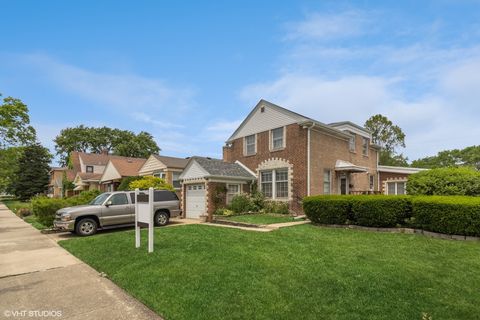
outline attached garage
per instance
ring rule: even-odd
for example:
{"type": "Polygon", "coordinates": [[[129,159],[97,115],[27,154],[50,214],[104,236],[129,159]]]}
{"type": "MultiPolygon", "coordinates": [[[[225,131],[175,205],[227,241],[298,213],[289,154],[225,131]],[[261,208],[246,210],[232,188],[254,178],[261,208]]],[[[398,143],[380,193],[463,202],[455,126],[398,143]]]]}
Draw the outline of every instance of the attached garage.
{"type": "MultiPolygon", "coordinates": [[[[238,162],[234,163],[230,163],[217,159],[198,157],[192,157],[180,177],[182,184],[182,206],[185,218],[202,219],[211,220],[213,212],[216,210],[213,198],[214,193],[219,189],[226,189],[230,186],[237,186],[237,192],[246,191],[248,192],[251,182],[256,179],[255,174],[242,164],[238,162]]],[[[221,205],[226,206],[226,196],[227,192],[225,192],[225,198],[221,205]]]]}
{"type": "Polygon", "coordinates": [[[186,207],[185,211],[186,215],[186,218],[192,218],[196,219],[200,218],[200,216],[205,214],[206,210],[206,190],[204,182],[203,184],[190,184],[185,186],[186,194],[185,200],[186,207]]]}

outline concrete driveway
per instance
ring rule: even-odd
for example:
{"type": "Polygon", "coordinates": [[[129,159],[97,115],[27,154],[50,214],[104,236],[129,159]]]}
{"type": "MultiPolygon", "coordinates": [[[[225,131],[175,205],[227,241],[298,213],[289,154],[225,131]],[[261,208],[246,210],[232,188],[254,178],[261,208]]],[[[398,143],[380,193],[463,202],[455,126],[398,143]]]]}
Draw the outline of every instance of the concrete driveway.
{"type": "Polygon", "coordinates": [[[0,319],[17,318],[36,318],[34,317],[61,319],[162,319],[138,301],[127,294],[113,283],[57,245],[56,241],[44,235],[16,216],[0,202],[0,319]]]}

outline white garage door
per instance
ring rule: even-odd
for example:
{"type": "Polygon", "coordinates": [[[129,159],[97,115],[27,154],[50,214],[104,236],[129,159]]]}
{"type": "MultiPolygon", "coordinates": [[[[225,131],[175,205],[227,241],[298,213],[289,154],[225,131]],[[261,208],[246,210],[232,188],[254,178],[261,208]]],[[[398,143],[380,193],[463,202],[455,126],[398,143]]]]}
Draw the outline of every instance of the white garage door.
{"type": "Polygon", "coordinates": [[[206,199],[205,184],[196,184],[194,185],[187,185],[186,190],[186,218],[197,218],[205,213],[205,205],[206,199]]]}

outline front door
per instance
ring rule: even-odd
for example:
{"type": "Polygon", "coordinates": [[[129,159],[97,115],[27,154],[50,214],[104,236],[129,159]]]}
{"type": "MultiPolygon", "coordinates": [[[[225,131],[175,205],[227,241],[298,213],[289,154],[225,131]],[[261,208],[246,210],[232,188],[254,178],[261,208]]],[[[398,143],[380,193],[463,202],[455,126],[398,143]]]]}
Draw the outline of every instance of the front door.
{"type": "Polygon", "coordinates": [[[348,194],[348,178],[346,176],[342,176],[341,178],[340,176],[340,193],[341,195],[345,195],[348,194]]]}
{"type": "Polygon", "coordinates": [[[133,223],[132,218],[132,211],[134,211],[133,205],[129,203],[126,193],[115,193],[107,200],[106,205],[102,209],[102,225],[108,226],[109,225],[124,224],[133,223]]]}

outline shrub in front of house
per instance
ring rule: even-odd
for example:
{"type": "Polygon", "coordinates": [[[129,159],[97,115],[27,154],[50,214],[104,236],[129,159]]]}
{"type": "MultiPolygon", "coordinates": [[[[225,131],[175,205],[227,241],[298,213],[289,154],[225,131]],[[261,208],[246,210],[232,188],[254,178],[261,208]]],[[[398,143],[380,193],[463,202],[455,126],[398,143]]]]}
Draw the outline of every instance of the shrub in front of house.
{"type": "Polygon", "coordinates": [[[309,219],[310,220],[315,223],[326,224],[347,224],[349,220],[351,212],[351,202],[352,196],[328,195],[320,195],[318,196],[311,196],[303,199],[303,206],[304,212],[309,219]]]}
{"type": "Polygon", "coordinates": [[[33,214],[37,217],[39,222],[48,227],[52,227],[55,216],[56,211],[63,208],[73,206],[87,204],[100,194],[100,191],[96,190],[91,190],[89,191],[82,191],[79,195],[68,198],[50,198],[43,196],[32,198],[31,202],[32,206],[32,210],[33,214]]]}
{"type": "Polygon", "coordinates": [[[165,179],[159,178],[160,177],[149,176],[145,176],[140,179],[135,180],[129,183],[129,188],[130,190],[134,190],[137,188],[141,190],[145,190],[150,188],[151,187],[155,189],[156,190],[166,190],[175,191],[174,187],[166,182],[165,179]]]}
{"type": "Polygon", "coordinates": [[[214,214],[220,216],[230,216],[234,214],[234,212],[233,211],[226,208],[219,208],[215,210],[214,214]]]}
{"type": "Polygon", "coordinates": [[[480,236],[480,197],[470,197],[454,196],[448,197],[432,196],[412,197],[412,210],[415,221],[415,225],[419,228],[430,231],[442,233],[472,236],[480,236]]]}
{"type": "Polygon", "coordinates": [[[404,224],[406,219],[411,218],[411,203],[408,197],[404,196],[354,196],[350,198],[352,222],[357,225],[371,227],[393,227],[404,224]]]}
{"type": "Polygon", "coordinates": [[[252,211],[253,206],[252,203],[250,196],[247,194],[242,193],[237,195],[233,197],[229,206],[228,207],[230,210],[237,214],[241,214],[246,213],[252,211]]]}
{"type": "Polygon", "coordinates": [[[23,218],[31,215],[32,213],[30,208],[20,208],[16,211],[16,215],[21,218],[23,218]]]}
{"type": "Polygon", "coordinates": [[[269,201],[265,201],[264,204],[263,209],[259,210],[262,212],[266,213],[281,214],[285,214],[285,215],[290,213],[289,210],[288,202],[280,201],[275,201],[271,200],[269,201]]]}
{"type": "Polygon", "coordinates": [[[455,195],[478,196],[480,195],[480,172],[474,169],[468,168],[438,168],[416,173],[409,176],[406,187],[409,195],[455,195]]]}
{"type": "Polygon", "coordinates": [[[144,177],[140,176],[132,176],[128,177],[123,177],[117,189],[119,191],[127,191],[132,190],[129,186],[131,182],[142,179],[144,177]]]}

